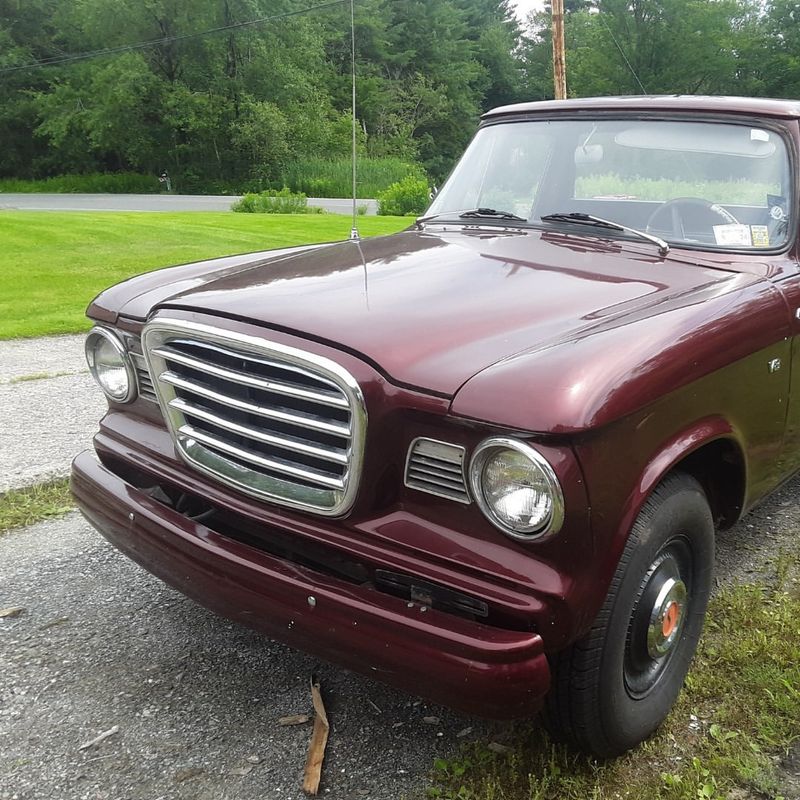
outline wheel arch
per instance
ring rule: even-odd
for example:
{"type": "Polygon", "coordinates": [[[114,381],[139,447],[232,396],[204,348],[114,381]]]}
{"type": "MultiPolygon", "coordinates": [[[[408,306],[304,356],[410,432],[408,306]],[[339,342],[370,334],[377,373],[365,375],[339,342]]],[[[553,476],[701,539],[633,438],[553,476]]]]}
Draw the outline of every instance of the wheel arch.
{"type": "Polygon", "coordinates": [[[637,501],[632,514],[625,516],[634,521],[651,492],[671,473],[678,471],[691,475],[701,484],[708,500],[717,529],[728,529],[741,517],[745,502],[747,479],[747,465],[742,445],[735,429],[726,419],[715,417],[702,420],[682,431],[666,443],[652,458],[643,472],[636,496],[637,501]]]}

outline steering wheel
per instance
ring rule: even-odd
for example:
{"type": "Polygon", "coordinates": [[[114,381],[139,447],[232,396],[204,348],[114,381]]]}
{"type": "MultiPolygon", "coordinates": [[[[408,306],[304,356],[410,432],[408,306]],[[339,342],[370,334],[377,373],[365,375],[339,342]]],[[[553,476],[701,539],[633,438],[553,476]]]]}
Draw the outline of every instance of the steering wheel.
{"type": "Polygon", "coordinates": [[[686,234],[685,221],[690,213],[694,212],[695,222],[699,212],[703,212],[712,218],[711,225],[709,225],[708,236],[712,233],[710,229],[714,223],[713,218],[720,220],[715,224],[739,224],[737,219],[721,205],[700,198],[688,197],[679,197],[666,201],[651,214],[646,224],[646,232],[651,233],[665,233],[678,240],[690,241],[686,234]],[[670,222],[670,228],[656,225],[659,218],[663,216],[669,212],[670,222]]]}

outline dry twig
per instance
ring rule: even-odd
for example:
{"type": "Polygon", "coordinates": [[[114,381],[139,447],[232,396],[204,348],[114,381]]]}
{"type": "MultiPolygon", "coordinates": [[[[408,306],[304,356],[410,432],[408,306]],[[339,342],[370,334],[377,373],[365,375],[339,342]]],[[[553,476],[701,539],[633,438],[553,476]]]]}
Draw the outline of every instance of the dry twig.
{"type": "Polygon", "coordinates": [[[321,770],[329,733],[329,724],[320,691],[320,684],[312,680],[311,687],[312,699],[316,715],[304,773],[303,791],[313,796],[318,793],[321,775],[321,770]]]}

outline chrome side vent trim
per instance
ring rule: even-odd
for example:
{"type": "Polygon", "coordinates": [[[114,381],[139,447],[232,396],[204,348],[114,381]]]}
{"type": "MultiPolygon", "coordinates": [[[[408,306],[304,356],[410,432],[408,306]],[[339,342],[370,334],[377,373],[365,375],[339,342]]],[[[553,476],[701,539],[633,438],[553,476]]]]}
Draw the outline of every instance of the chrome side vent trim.
{"type": "Polygon", "coordinates": [[[129,354],[132,359],[136,373],[139,391],[139,396],[143,399],[156,403],[158,400],[146,361],[142,354],[129,350],[129,354]]]}
{"type": "Polygon", "coordinates": [[[174,320],[158,320],[147,325],[143,337],[144,350],[157,397],[180,456],[195,468],[247,494],[288,507],[328,516],[341,516],[349,510],[355,499],[362,467],[367,418],[363,396],[357,382],[343,367],[327,358],[256,337],[221,330],[211,326],[174,320]]]}
{"type": "Polygon", "coordinates": [[[427,438],[421,437],[414,440],[409,448],[405,473],[405,485],[410,488],[467,504],[471,502],[464,474],[464,469],[466,452],[464,447],[427,438]]]}

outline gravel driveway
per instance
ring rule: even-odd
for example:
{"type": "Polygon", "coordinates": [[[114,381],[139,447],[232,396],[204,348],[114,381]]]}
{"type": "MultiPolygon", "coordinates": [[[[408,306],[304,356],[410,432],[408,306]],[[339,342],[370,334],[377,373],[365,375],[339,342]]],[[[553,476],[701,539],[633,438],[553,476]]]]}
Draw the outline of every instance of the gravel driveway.
{"type": "Polygon", "coordinates": [[[0,492],[41,482],[50,478],[68,474],[71,459],[77,452],[88,447],[106,406],[105,401],[88,372],[83,352],[84,335],[76,335],[6,341],[0,341],[0,492]]]}
{"type": "MultiPolygon", "coordinates": [[[[64,518],[0,536],[0,607],[21,606],[24,612],[0,622],[0,800],[125,800],[298,798],[311,726],[283,727],[277,723],[281,716],[312,712],[308,686],[311,675],[320,677],[332,727],[323,774],[323,795],[332,798],[389,800],[421,796],[434,757],[453,755],[464,740],[505,741],[511,727],[468,719],[298,653],[205,611],[137,567],[98,536],[75,512],[64,518]],[[79,746],[116,727],[118,731],[83,751],[79,746]]],[[[71,455],[87,446],[105,403],[83,370],[82,337],[0,343],[0,475],[6,487],[65,472],[71,455]],[[41,372],[70,374],[12,383],[12,379],[41,372]]],[[[770,570],[770,558],[782,548],[798,549],[800,479],[794,480],[732,530],[720,536],[717,573],[719,582],[756,579],[770,570]]]]}
{"type": "MultiPolygon", "coordinates": [[[[281,716],[312,712],[308,680],[319,676],[332,727],[323,773],[323,794],[332,798],[370,798],[391,800],[420,793],[435,756],[452,754],[463,740],[502,738],[508,729],[459,716],[299,653],[207,612],[149,575],[112,548],[77,513],[0,536],[0,607],[23,606],[25,612],[0,624],[0,799],[123,800],[298,798],[311,726],[281,727],[277,721],[281,716]],[[120,730],[95,746],[80,751],[78,746],[117,725],[120,730]]],[[[85,368],[82,335],[0,343],[0,492],[68,472],[70,458],[89,444],[106,404],[85,368]],[[60,376],[18,380],[43,373],[60,376]]]]}

